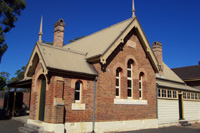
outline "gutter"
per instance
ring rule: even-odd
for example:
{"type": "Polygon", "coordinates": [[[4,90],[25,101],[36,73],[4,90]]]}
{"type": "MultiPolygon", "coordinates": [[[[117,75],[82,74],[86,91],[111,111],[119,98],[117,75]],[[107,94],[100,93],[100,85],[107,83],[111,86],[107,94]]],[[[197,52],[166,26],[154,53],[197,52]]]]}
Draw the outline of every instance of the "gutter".
{"type": "Polygon", "coordinates": [[[93,102],[93,120],[92,129],[92,133],[95,133],[95,104],[96,90],[96,82],[98,77],[97,75],[94,81],[94,89],[93,102]]]}

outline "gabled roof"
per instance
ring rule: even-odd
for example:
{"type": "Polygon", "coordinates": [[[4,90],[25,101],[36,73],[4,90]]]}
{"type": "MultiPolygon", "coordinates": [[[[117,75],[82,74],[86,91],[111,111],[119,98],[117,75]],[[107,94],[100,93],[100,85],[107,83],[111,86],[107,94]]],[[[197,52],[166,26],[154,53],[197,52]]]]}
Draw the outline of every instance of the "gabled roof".
{"type": "Polygon", "coordinates": [[[85,58],[85,56],[83,53],[72,51],[58,47],[47,44],[41,44],[37,43],[34,49],[28,64],[25,73],[25,78],[30,77],[34,74],[34,71],[38,62],[41,62],[45,72],[46,73],[51,70],[55,70],[58,72],[60,71],[65,72],[76,73],[88,75],[93,75],[93,76],[97,75],[97,73],[93,67],[93,66],[88,63],[85,58]]]}
{"type": "Polygon", "coordinates": [[[185,82],[175,73],[163,62],[162,61],[164,69],[163,70],[163,76],[161,76],[157,74],[156,77],[156,82],[159,86],[168,88],[172,88],[176,89],[183,90],[191,91],[200,92],[200,90],[197,89],[189,86],[185,84],[185,82]]]}
{"type": "Polygon", "coordinates": [[[124,30],[134,19],[135,18],[131,18],[126,20],[111,26],[102,30],[85,37],[81,39],[64,46],[64,48],[68,48],[72,50],[80,51],[86,54],[87,52],[86,58],[90,58],[95,57],[101,55],[106,51],[109,46],[113,44],[113,43],[121,34],[124,30]]]}
{"type": "Polygon", "coordinates": [[[197,65],[193,66],[189,66],[185,67],[175,68],[172,69],[181,79],[186,80],[192,80],[190,81],[194,80],[198,80],[196,79],[200,80],[200,65],[197,65]]]}
{"type": "Polygon", "coordinates": [[[151,47],[136,17],[135,18],[131,18],[126,20],[107,28],[90,35],[79,40],[71,43],[63,47],[66,49],[80,51],[86,54],[86,58],[89,62],[92,59],[97,58],[102,64],[106,64],[106,60],[119,44],[124,42],[124,38],[128,35],[129,32],[135,28],[137,34],[142,44],[144,49],[148,56],[153,67],[156,73],[157,72],[158,72],[160,68],[153,52],[152,51],[151,47]]]}

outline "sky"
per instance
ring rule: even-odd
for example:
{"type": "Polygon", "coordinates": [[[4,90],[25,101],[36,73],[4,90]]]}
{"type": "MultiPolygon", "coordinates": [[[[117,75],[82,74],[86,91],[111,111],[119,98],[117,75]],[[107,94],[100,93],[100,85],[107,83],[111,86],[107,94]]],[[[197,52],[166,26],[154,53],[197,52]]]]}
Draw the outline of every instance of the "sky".
{"type": "MultiPolygon", "coordinates": [[[[46,42],[53,42],[54,23],[61,18],[66,22],[64,37],[64,43],[68,45],[68,41],[77,37],[86,36],[124,20],[132,17],[132,0],[26,0],[27,4],[26,8],[21,12],[21,16],[19,16],[14,28],[10,32],[6,34],[6,42],[8,45],[8,49],[4,55],[0,67],[0,72],[5,71],[10,73],[10,78],[14,77],[16,71],[27,64],[36,42],[38,41],[38,36],[41,18],[43,15],[43,34],[42,39],[46,42]]],[[[163,58],[165,63],[171,68],[187,66],[193,65],[197,65],[200,60],[200,45],[199,41],[200,35],[200,0],[135,0],[135,13],[150,44],[156,41],[160,41],[163,46],[163,58]]]]}

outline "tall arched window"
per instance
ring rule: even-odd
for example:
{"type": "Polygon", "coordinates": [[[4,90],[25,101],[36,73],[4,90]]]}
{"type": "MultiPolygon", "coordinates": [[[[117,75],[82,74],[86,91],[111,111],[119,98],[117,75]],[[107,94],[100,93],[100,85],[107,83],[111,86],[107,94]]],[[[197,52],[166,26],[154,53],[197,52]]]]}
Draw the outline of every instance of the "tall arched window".
{"type": "Polygon", "coordinates": [[[127,64],[127,95],[129,98],[132,97],[132,87],[133,89],[132,81],[133,77],[132,76],[133,62],[132,60],[129,60],[127,64]]]}
{"type": "Polygon", "coordinates": [[[80,102],[81,100],[81,95],[82,91],[81,93],[82,89],[82,82],[81,81],[77,81],[75,84],[75,102],[80,102]]]}
{"type": "Polygon", "coordinates": [[[145,75],[141,72],[139,75],[139,99],[142,99],[143,97],[143,75],[145,75]]]}
{"type": "Polygon", "coordinates": [[[122,69],[121,68],[117,68],[116,73],[116,98],[120,98],[120,92],[121,84],[120,86],[121,78],[121,73],[122,69]]]}

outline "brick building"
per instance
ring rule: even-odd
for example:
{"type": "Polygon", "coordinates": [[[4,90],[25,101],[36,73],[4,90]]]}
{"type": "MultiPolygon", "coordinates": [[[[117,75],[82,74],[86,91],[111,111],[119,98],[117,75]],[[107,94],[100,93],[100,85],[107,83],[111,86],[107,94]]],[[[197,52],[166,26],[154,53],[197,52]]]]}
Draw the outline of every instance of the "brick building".
{"type": "Polygon", "coordinates": [[[65,25],[64,20],[60,19],[55,23],[54,38],[53,46],[42,43],[41,38],[42,32],[40,29],[39,40],[35,46],[27,66],[25,73],[25,79],[32,78],[30,115],[27,123],[31,124],[43,126],[45,131],[64,132],[65,129],[68,132],[89,132],[94,131],[98,132],[111,131],[117,131],[150,128],[158,128],[156,100],[156,73],[158,73],[160,68],[151,48],[137,19],[134,14],[133,9],[133,17],[74,42],[67,45],[63,46],[64,29],[65,25]]]}

